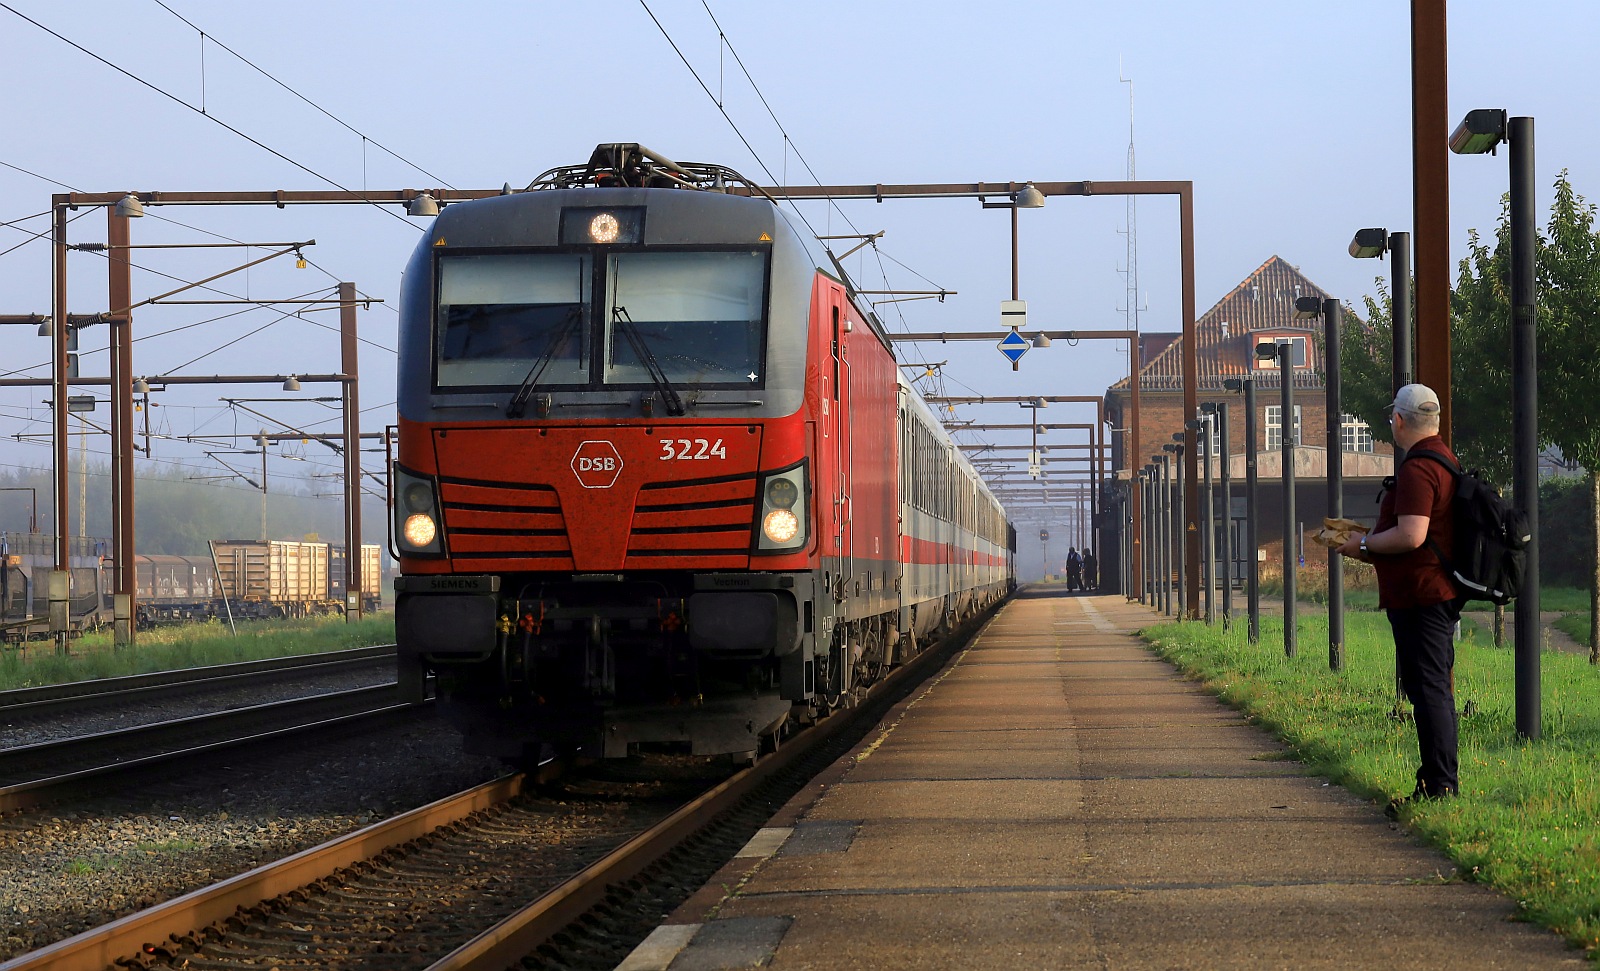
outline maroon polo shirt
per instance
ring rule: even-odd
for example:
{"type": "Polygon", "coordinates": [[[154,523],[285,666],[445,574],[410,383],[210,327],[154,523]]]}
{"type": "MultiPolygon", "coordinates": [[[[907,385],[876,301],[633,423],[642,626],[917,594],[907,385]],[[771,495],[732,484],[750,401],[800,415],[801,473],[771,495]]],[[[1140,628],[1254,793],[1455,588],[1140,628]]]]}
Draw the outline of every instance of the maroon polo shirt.
{"type": "MultiPolygon", "coordinates": [[[[1436,544],[1446,560],[1454,553],[1450,508],[1455,492],[1455,479],[1444,466],[1426,457],[1418,456],[1402,463],[1397,473],[1395,487],[1384,492],[1374,533],[1394,527],[1402,515],[1429,516],[1427,539],[1436,544]]],[[[1371,554],[1378,580],[1380,608],[1404,608],[1426,606],[1454,599],[1459,595],[1453,581],[1427,542],[1415,549],[1401,554],[1371,554]]],[[[1459,462],[1440,437],[1435,435],[1417,442],[1407,453],[1429,451],[1441,454],[1459,467],[1459,462]]]]}

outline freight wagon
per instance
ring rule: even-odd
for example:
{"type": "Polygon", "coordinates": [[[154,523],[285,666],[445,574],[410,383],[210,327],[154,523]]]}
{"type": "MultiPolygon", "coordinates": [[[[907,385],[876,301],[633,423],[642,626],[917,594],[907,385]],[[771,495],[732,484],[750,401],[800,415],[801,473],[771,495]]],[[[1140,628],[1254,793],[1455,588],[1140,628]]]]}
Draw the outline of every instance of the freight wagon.
{"type": "MultiPolygon", "coordinates": [[[[11,642],[47,635],[49,631],[49,601],[48,580],[55,563],[55,540],[52,534],[4,532],[0,534],[0,640],[11,642]]],[[[108,566],[102,568],[102,560],[110,548],[108,540],[74,536],[69,543],[70,594],[69,632],[75,635],[111,622],[112,614],[111,572],[108,566]]]]}

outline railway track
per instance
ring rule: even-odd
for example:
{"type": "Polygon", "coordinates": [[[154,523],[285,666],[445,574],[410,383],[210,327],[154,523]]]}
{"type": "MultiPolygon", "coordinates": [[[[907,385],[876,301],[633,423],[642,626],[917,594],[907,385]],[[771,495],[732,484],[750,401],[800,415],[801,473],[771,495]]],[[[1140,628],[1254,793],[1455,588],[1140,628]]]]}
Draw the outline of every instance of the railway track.
{"type": "Polygon", "coordinates": [[[252,745],[280,744],[302,735],[324,736],[337,732],[361,730],[386,722],[415,717],[417,706],[401,703],[393,683],[171,720],[124,729],[0,750],[0,812],[34,808],[75,792],[98,789],[130,774],[175,770],[181,761],[252,745]]]}
{"type": "Polygon", "coordinates": [[[660,920],[730,858],[790,795],[858,742],[891,707],[965,644],[980,624],[976,621],[878,685],[862,703],[825,719],[752,767],[645,821],[625,813],[624,825],[549,834],[551,819],[562,816],[525,775],[508,776],[1,964],[0,971],[39,971],[135,963],[150,968],[325,967],[333,964],[439,971],[506,967],[531,955],[531,962],[566,964],[570,952],[615,963],[660,920]]]}
{"type": "Polygon", "coordinates": [[[394,658],[395,644],[228,664],[0,691],[0,719],[13,723],[20,719],[49,718],[65,712],[79,713],[88,708],[116,707],[132,702],[156,701],[190,694],[271,683],[374,666],[394,658]]]}

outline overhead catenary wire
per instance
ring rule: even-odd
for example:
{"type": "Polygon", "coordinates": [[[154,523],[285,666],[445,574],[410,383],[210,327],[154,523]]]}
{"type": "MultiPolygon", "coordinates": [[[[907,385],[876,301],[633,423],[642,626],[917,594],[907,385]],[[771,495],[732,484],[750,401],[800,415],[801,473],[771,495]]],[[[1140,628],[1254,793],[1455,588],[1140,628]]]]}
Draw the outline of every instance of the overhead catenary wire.
{"type": "MultiPolygon", "coordinates": [[[[640,0],[641,5],[682,62],[771,181],[782,184],[728,112],[721,98],[715,95],[645,0],[640,0]]],[[[725,45],[734,56],[742,71],[783,136],[786,149],[793,147],[796,155],[818,186],[823,184],[820,179],[789,136],[753,77],[722,29],[706,0],[701,1],[719,36],[719,45],[725,45]]],[[[814,238],[819,235],[794,200],[786,200],[814,238]]],[[[836,200],[828,197],[828,203],[844,220],[858,236],[860,231],[839,206],[836,200]]],[[[904,330],[910,330],[902,309],[896,304],[895,309],[904,330]]],[[[879,258],[879,269],[887,288],[892,288],[888,281],[887,272],[879,258]]],[[[873,248],[877,254],[876,240],[872,240],[873,248]]]]}
{"type": "MultiPolygon", "coordinates": [[[[166,223],[229,242],[244,245],[251,245],[246,241],[242,240],[147,210],[144,216],[166,223]]],[[[83,192],[87,190],[1,160],[0,167],[5,167],[74,192],[83,192]]],[[[194,283],[189,280],[129,261],[131,267],[184,283],[194,283]]],[[[318,263],[306,257],[301,253],[301,258],[334,282],[344,282],[340,278],[318,263]]],[[[0,253],[0,257],[36,239],[51,235],[49,229],[39,234],[18,228],[20,232],[30,233],[30,239],[0,253]]],[[[212,286],[203,286],[206,291],[237,298],[239,295],[212,286]]],[[[369,341],[364,341],[394,354],[394,349],[369,341]]],[[[69,223],[85,216],[91,209],[69,218],[69,223]]],[[[364,298],[373,297],[370,293],[357,289],[358,295],[364,298]]],[[[378,305],[399,312],[386,302],[378,305]]],[[[27,216],[15,221],[21,222],[38,216],[27,216]]],[[[104,258],[108,258],[104,252],[91,251],[104,258]]],[[[11,223],[0,223],[0,226],[11,226],[11,223]]],[[[47,210],[40,215],[46,215],[51,211],[47,210]]]]}
{"type": "Polygon", "coordinates": [[[456,188],[441,177],[430,172],[421,166],[384,145],[347,122],[218,39],[215,34],[209,33],[173,9],[161,0],[152,0],[160,7],[198,33],[202,40],[202,58],[204,49],[203,42],[207,40],[224,50],[269,80],[349,131],[420,173],[438,181],[443,187],[456,188]]]}
{"type": "MultiPolygon", "coordinates": [[[[0,0],[0,7],[117,72],[226,129],[281,160],[326,183],[346,192],[357,192],[305,164],[257,139],[216,116],[104,57],[16,9],[11,5],[0,0]]],[[[424,229],[413,223],[404,216],[374,201],[368,200],[368,204],[420,233],[424,229]]]]}

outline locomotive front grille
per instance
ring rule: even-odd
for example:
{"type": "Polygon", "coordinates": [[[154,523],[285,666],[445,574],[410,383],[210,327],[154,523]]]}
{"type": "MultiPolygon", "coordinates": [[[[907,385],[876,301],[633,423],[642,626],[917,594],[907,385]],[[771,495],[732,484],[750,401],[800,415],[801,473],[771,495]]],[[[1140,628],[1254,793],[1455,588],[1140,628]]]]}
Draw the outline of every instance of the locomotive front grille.
{"type": "Polygon", "coordinates": [[[451,556],[456,559],[481,560],[540,560],[542,565],[558,569],[571,568],[571,551],[567,524],[554,488],[546,485],[440,477],[440,503],[451,556]]]}
{"type": "Polygon", "coordinates": [[[669,557],[693,557],[707,566],[744,566],[748,559],[757,498],[757,487],[755,475],[737,475],[706,479],[651,483],[640,488],[628,544],[629,565],[648,568],[669,557]]]}

